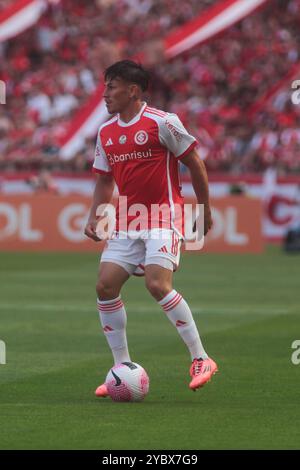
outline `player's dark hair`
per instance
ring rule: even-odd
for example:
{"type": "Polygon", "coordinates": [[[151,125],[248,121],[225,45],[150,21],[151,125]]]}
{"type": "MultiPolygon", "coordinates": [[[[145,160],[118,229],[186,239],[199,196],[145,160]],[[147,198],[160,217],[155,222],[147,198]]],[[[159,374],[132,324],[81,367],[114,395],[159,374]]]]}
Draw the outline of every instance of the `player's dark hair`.
{"type": "Polygon", "coordinates": [[[117,62],[110,66],[105,70],[104,75],[105,81],[111,80],[119,78],[127,82],[132,83],[139,85],[143,92],[148,89],[149,81],[149,73],[139,64],[133,61],[129,60],[123,60],[117,62]]]}

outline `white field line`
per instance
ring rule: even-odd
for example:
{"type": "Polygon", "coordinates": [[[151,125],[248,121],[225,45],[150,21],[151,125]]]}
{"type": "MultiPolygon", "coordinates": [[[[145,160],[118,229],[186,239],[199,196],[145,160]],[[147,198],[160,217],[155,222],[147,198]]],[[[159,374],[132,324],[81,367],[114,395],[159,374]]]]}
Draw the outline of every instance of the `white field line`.
{"type": "MultiPolygon", "coordinates": [[[[236,306],[223,308],[219,307],[212,307],[200,308],[195,305],[190,305],[193,314],[206,314],[229,315],[231,314],[236,315],[256,314],[271,315],[279,315],[293,313],[288,309],[268,306],[267,308],[261,307],[244,307],[240,308],[236,306]]],[[[34,311],[43,310],[54,310],[76,311],[80,310],[85,311],[92,311],[96,310],[96,302],[94,307],[86,304],[74,303],[68,303],[66,304],[62,302],[52,303],[35,303],[33,304],[21,302],[12,302],[6,303],[0,302],[0,308],[2,311],[19,309],[23,311],[34,310],[34,311]]],[[[133,305],[127,307],[128,314],[131,312],[144,313],[152,312],[157,307],[133,305]]]]}

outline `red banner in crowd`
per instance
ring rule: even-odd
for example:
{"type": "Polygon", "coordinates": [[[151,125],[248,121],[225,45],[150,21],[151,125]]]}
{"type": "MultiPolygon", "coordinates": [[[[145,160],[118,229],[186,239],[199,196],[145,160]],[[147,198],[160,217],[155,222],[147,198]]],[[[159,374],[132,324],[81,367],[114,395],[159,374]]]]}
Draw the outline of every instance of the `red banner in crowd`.
{"type": "MultiPolygon", "coordinates": [[[[103,247],[103,243],[97,243],[90,240],[83,233],[91,202],[90,198],[79,196],[36,195],[28,196],[22,196],[2,197],[0,204],[0,251],[100,251],[103,247]]],[[[236,252],[240,253],[247,252],[257,253],[263,251],[263,241],[261,223],[261,202],[255,199],[241,196],[212,200],[212,207],[214,226],[205,240],[203,251],[222,252],[236,252]]],[[[195,203],[195,199],[187,198],[185,202],[190,204],[195,203]]]]}
{"type": "MultiPolygon", "coordinates": [[[[209,8],[192,21],[180,27],[173,33],[165,37],[162,44],[166,59],[170,59],[203,42],[208,40],[240,20],[268,1],[269,0],[226,0],[219,2],[215,5],[209,8]]],[[[61,156],[66,159],[71,158],[84,144],[84,138],[95,135],[100,125],[107,120],[108,116],[102,97],[103,89],[103,84],[101,83],[96,91],[90,98],[84,108],[79,110],[71,122],[68,130],[61,142],[61,156]]]]}
{"type": "Polygon", "coordinates": [[[96,133],[100,124],[106,121],[109,116],[103,98],[104,85],[102,83],[86,104],[79,111],[74,118],[69,124],[67,132],[62,138],[60,143],[62,147],[60,153],[61,158],[67,159],[73,156],[82,148],[85,138],[89,137],[93,137],[96,133]]]}
{"type": "Polygon", "coordinates": [[[217,3],[205,11],[195,19],[180,27],[173,33],[167,36],[164,41],[165,54],[168,58],[172,58],[213,37],[231,26],[245,17],[266,2],[267,0],[238,0],[226,0],[217,3]]]}
{"type": "Polygon", "coordinates": [[[13,4],[0,13],[0,42],[8,39],[15,36],[30,27],[37,22],[41,15],[44,11],[47,5],[45,0],[18,0],[13,4]]]}

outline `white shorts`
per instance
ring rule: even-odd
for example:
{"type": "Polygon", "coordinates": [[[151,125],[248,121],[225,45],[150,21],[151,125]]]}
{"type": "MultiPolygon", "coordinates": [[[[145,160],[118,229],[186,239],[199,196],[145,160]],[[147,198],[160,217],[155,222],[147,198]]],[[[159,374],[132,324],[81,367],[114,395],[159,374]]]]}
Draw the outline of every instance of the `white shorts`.
{"type": "Polygon", "coordinates": [[[143,276],[145,266],[152,264],[156,264],[172,271],[176,270],[179,264],[180,258],[180,249],[182,241],[175,231],[167,229],[154,229],[150,230],[145,230],[138,232],[133,232],[125,234],[124,232],[114,233],[113,237],[107,242],[101,257],[101,262],[112,262],[121,266],[131,275],[143,276]]]}

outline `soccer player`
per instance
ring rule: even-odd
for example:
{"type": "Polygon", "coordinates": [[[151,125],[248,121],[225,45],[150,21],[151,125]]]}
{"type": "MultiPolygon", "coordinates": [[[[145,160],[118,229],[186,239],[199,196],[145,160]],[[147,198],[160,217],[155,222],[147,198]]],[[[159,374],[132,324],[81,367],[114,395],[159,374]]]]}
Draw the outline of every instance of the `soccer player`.
{"type": "MultiPolygon", "coordinates": [[[[141,98],[148,87],[149,74],[141,65],[125,59],[106,68],[104,98],[108,112],[114,116],[100,127],[98,134],[93,169],[98,174],[91,208],[85,231],[85,235],[98,242],[101,238],[97,226],[99,219],[97,212],[98,206],[111,202],[115,182],[119,192],[119,206],[117,210],[115,229],[102,254],[96,290],[98,295],[98,309],[103,330],[113,355],[115,364],[131,361],[126,338],[126,311],[120,295],[121,288],[132,274],[144,274],[146,286],[150,293],[160,305],[188,348],[192,361],[190,369],[190,389],[195,390],[204,385],[217,370],[217,364],[206,354],[189,306],[180,293],[172,288],[173,272],[179,264],[180,246],[184,237],[176,208],[183,206],[178,173],[179,160],[188,167],[198,202],[204,205],[204,235],[212,227],[207,174],[204,166],[195,149],[197,145],[196,139],[188,133],[177,116],[148,106],[141,98]],[[144,216],[139,218],[139,224],[134,225],[135,208],[146,208],[144,216]],[[167,207],[170,215],[169,220],[164,211],[152,211],[157,205],[167,207]],[[121,201],[126,197],[125,223],[122,215],[121,201]]],[[[107,387],[103,383],[95,391],[97,396],[107,397],[107,387]]]]}

